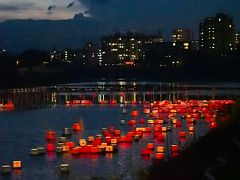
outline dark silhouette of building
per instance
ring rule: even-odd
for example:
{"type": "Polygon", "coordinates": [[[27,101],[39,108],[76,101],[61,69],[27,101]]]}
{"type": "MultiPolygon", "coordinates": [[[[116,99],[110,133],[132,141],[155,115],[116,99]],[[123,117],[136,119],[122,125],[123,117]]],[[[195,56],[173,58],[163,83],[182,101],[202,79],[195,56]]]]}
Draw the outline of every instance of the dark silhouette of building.
{"type": "Polygon", "coordinates": [[[208,50],[212,50],[219,53],[224,53],[228,51],[234,50],[236,47],[236,31],[235,26],[233,22],[233,19],[227,15],[222,13],[218,13],[215,17],[208,17],[202,20],[199,27],[199,35],[200,49],[208,50]]]}
{"type": "Polygon", "coordinates": [[[191,42],[190,49],[195,51],[199,50],[199,41],[197,40],[192,40],[191,42]]]}
{"type": "Polygon", "coordinates": [[[95,44],[91,43],[86,43],[82,49],[82,60],[83,64],[92,65],[99,65],[101,60],[101,54],[99,54],[99,49],[95,44]]]}
{"type": "Polygon", "coordinates": [[[145,66],[154,67],[165,67],[180,66],[183,62],[182,56],[183,48],[182,43],[164,42],[160,42],[162,43],[153,43],[148,45],[144,52],[145,56],[144,63],[145,66]]]}

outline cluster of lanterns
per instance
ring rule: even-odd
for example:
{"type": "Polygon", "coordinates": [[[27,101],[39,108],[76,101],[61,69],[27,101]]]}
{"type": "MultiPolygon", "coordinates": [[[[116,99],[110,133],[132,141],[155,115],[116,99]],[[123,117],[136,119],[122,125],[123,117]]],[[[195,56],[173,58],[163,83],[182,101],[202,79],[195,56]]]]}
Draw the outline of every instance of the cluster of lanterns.
{"type": "MultiPolygon", "coordinates": [[[[224,109],[226,106],[235,103],[231,100],[209,100],[211,101],[204,100],[200,101],[196,100],[170,102],[166,100],[162,101],[156,101],[152,103],[146,102],[143,103],[143,113],[150,119],[140,118],[140,112],[134,109],[131,113],[132,119],[128,120],[127,124],[131,127],[131,130],[123,134],[120,129],[115,129],[114,127],[106,128],[102,128],[102,133],[95,136],[90,136],[85,139],[81,138],[78,142],[68,141],[66,137],[71,135],[71,128],[64,128],[63,131],[63,136],[57,140],[55,131],[47,131],[46,136],[47,144],[45,148],[46,152],[69,153],[76,156],[80,154],[96,154],[117,152],[119,143],[130,143],[140,141],[144,136],[147,133],[150,138],[147,144],[141,148],[140,153],[143,156],[152,156],[158,159],[163,159],[167,148],[173,158],[181,149],[180,144],[170,144],[169,147],[165,147],[164,142],[167,136],[167,132],[172,130],[174,128],[179,128],[179,133],[178,135],[179,139],[186,139],[189,135],[193,135],[195,131],[195,125],[200,118],[204,118],[209,124],[211,128],[216,128],[217,124],[217,112],[224,109]],[[182,123],[187,123],[187,130],[184,131],[180,129],[182,127],[182,123]]],[[[81,124],[75,122],[72,127],[73,131],[81,131],[81,124]]],[[[120,123],[126,125],[125,120],[121,120],[120,123]]]]}
{"type": "MultiPolygon", "coordinates": [[[[168,132],[175,128],[179,128],[178,137],[180,140],[184,140],[189,136],[193,135],[195,131],[194,125],[201,119],[205,119],[209,124],[211,129],[217,127],[218,112],[225,109],[229,105],[236,103],[231,100],[212,100],[208,101],[206,100],[200,101],[196,100],[182,101],[176,101],[172,102],[164,100],[165,101],[156,101],[152,103],[148,102],[143,102],[143,110],[141,113],[135,109],[131,113],[132,118],[125,123],[125,120],[120,120],[120,125],[128,125],[130,130],[124,133],[121,130],[114,127],[102,128],[102,133],[94,136],[89,136],[86,138],[79,138],[77,142],[71,141],[70,138],[72,134],[72,131],[79,132],[83,131],[83,122],[77,122],[73,124],[71,128],[63,128],[61,137],[57,137],[56,131],[48,130],[45,135],[46,143],[45,147],[32,148],[30,154],[34,156],[44,154],[47,152],[60,154],[69,153],[74,156],[78,156],[82,154],[104,154],[113,153],[118,151],[118,145],[122,143],[132,143],[134,142],[142,144],[139,153],[142,157],[151,157],[160,160],[166,159],[166,154],[171,155],[167,157],[173,158],[177,156],[181,150],[180,144],[176,143],[171,143],[166,146],[164,142],[168,136],[168,132]],[[148,136],[148,142],[142,142],[141,139],[147,134],[148,136]],[[187,123],[187,130],[182,130],[181,128],[183,123],[187,123]],[[140,117],[140,114],[144,114],[148,119],[140,117]]],[[[61,164],[59,167],[61,172],[69,172],[70,168],[69,164],[61,164]]],[[[10,173],[12,168],[8,165],[5,165],[0,168],[2,172],[10,173]]],[[[13,168],[21,168],[21,161],[13,161],[13,168]]],[[[82,103],[91,104],[90,100],[82,103]]]]}

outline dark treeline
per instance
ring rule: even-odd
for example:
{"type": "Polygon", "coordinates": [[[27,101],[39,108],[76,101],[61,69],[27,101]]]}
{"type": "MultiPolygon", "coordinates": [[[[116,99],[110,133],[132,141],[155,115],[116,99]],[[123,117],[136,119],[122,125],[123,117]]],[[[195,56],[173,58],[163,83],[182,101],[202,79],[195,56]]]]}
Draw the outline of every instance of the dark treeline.
{"type": "Polygon", "coordinates": [[[239,78],[238,72],[240,68],[240,54],[237,50],[230,53],[222,54],[216,54],[212,52],[192,51],[188,51],[181,53],[178,57],[182,61],[178,64],[171,64],[172,60],[171,59],[169,64],[165,66],[159,66],[159,59],[161,58],[157,53],[151,52],[151,55],[146,57],[145,61],[139,61],[140,63],[133,66],[129,65],[117,66],[113,66],[85,65],[81,62],[77,61],[72,61],[70,64],[62,61],[57,61],[45,63],[48,59],[49,53],[44,51],[34,50],[29,50],[18,55],[13,55],[5,52],[0,54],[0,88],[23,87],[41,85],[48,85],[58,83],[63,83],[85,81],[92,81],[104,78],[108,80],[114,80],[121,78],[139,80],[174,81],[218,81],[239,82],[239,78]]]}

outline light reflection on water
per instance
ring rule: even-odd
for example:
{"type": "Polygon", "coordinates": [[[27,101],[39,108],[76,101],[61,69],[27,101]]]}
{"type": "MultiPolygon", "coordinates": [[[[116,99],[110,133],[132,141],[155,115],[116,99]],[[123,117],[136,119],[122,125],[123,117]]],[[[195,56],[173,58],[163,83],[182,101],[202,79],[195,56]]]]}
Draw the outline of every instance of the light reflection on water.
{"type": "MultiPolygon", "coordinates": [[[[151,117],[142,113],[142,105],[133,105],[129,104],[125,105],[96,105],[68,107],[64,105],[67,98],[73,98],[87,97],[96,102],[98,98],[98,94],[104,94],[106,98],[110,98],[112,94],[116,93],[115,95],[116,99],[122,92],[96,92],[92,95],[87,92],[78,97],[71,92],[55,92],[47,91],[33,93],[16,93],[2,94],[1,97],[7,97],[15,102],[17,106],[16,110],[10,111],[0,110],[0,164],[11,164],[11,160],[20,159],[23,163],[23,168],[19,171],[13,171],[12,176],[16,179],[64,179],[80,177],[87,179],[91,177],[103,177],[107,179],[114,177],[120,177],[124,179],[131,179],[138,169],[145,168],[151,164],[151,157],[140,157],[140,150],[152,138],[150,134],[144,134],[144,136],[140,141],[129,144],[124,143],[119,145],[119,149],[118,153],[101,155],[97,154],[88,154],[75,157],[70,154],[57,155],[54,153],[47,153],[46,155],[38,157],[33,157],[29,155],[30,149],[34,147],[45,146],[45,131],[50,128],[56,131],[59,136],[62,132],[62,128],[69,127],[80,118],[84,120],[85,128],[83,134],[73,133],[71,139],[76,142],[81,137],[86,137],[92,135],[101,134],[101,127],[109,127],[113,126],[120,129],[126,133],[132,127],[120,125],[119,121],[122,119],[128,120],[132,119],[131,110],[138,110],[140,113],[138,119],[143,118],[146,120],[151,117]],[[69,163],[71,167],[70,175],[62,176],[58,170],[59,163],[69,163]],[[129,111],[126,115],[122,113],[124,107],[129,111]]],[[[173,128],[172,131],[168,132],[166,141],[160,142],[152,140],[157,145],[164,145],[168,150],[171,144],[180,144],[181,149],[186,147],[193,141],[195,141],[208,132],[209,128],[207,123],[203,120],[199,120],[195,127],[197,132],[192,135],[188,135],[187,138],[178,138],[179,128],[173,128]]],[[[132,92],[126,91],[125,94],[126,101],[130,101],[135,100],[139,101],[148,100],[148,101],[164,99],[173,99],[178,97],[191,98],[186,96],[186,91],[181,91],[179,94],[175,92],[169,92],[165,94],[160,91],[158,92],[148,91],[132,92]]],[[[212,98],[214,93],[214,97],[218,98],[216,91],[210,89],[207,96],[201,95],[205,97],[212,98]]],[[[176,155],[167,151],[165,160],[176,155]]],[[[181,130],[187,131],[187,126],[184,122],[181,130]]],[[[200,97],[199,90],[190,92],[199,92],[194,97],[200,97]]],[[[225,92],[230,93],[229,88],[225,92]]],[[[227,94],[227,96],[232,96],[232,94],[227,94]]]]}
{"type": "MultiPolygon", "coordinates": [[[[18,159],[22,160],[24,165],[23,167],[21,177],[28,179],[34,177],[43,178],[43,179],[49,176],[53,179],[58,179],[59,175],[57,169],[58,165],[63,162],[71,164],[71,169],[70,176],[85,177],[93,176],[100,177],[131,177],[136,171],[138,169],[146,167],[151,164],[151,158],[145,157],[141,157],[139,152],[141,147],[145,146],[152,134],[145,134],[143,138],[138,142],[134,142],[131,144],[120,144],[118,153],[101,155],[81,155],[77,157],[74,157],[70,154],[57,155],[54,153],[48,153],[44,156],[40,157],[31,157],[29,154],[31,148],[45,145],[45,132],[46,130],[43,124],[43,119],[47,122],[49,127],[54,130],[60,135],[63,127],[70,127],[80,116],[84,121],[86,129],[83,134],[85,138],[90,135],[95,135],[100,133],[102,127],[108,127],[113,126],[117,128],[121,128],[124,133],[128,131],[132,128],[128,126],[122,126],[118,123],[120,119],[124,119],[128,120],[132,119],[130,111],[135,110],[142,112],[142,105],[132,106],[128,106],[129,113],[123,115],[121,112],[122,107],[118,105],[114,106],[104,105],[106,106],[96,105],[95,105],[85,107],[81,106],[70,108],[64,106],[60,106],[57,108],[49,108],[33,110],[0,113],[1,124],[0,129],[0,134],[1,138],[0,145],[1,163],[10,163],[11,160],[18,159]]],[[[164,143],[166,147],[173,143],[178,143],[177,133],[179,132],[178,127],[167,133],[167,139],[164,143]]],[[[206,133],[208,130],[207,125],[204,121],[200,121],[197,132],[206,133]]],[[[188,137],[183,141],[187,142],[191,142],[193,138],[197,139],[200,134],[188,137]]],[[[73,132],[72,140],[77,141],[79,134],[74,134],[73,132]]],[[[140,113],[139,117],[147,119],[149,118],[146,114],[140,113]]],[[[182,129],[186,130],[186,125],[183,125],[182,129]]],[[[156,145],[162,143],[155,140],[156,145]]],[[[185,142],[180,144],[184,146],[185,142]]]]}

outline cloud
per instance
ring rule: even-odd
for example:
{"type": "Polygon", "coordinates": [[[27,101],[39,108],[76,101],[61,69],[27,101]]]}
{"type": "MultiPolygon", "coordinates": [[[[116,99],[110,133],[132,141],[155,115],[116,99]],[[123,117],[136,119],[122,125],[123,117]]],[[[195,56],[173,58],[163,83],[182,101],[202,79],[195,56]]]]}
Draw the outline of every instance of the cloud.
{"type": "Polygon", "coordinates": [[[77,1],[72,1],[74,2],[69,3],[67,7],[68,8],[72,7],[75,3],[77,1]]]}
{"type": "Polygon", "coordinates": [[[49,6],[48,7],[48,11],[50,12],[57,7],[55,6],[57,5],[51,5],[49,6]]]}
{"type": "Polygon", "coordinates": [[[0,11],[15,11],[19,9],[19,7],[14,5],[12,5],[0,4],[0,11]]]}
{"type": "Polygon", "coordinates": [[[24,10],[31,9],[35,7],[35,4],[30,2],[25,2],[18,4],[20,3],[13,3],[9,2],[11,3],[0,3],[0,11],[13,11],[24,10]]]}

